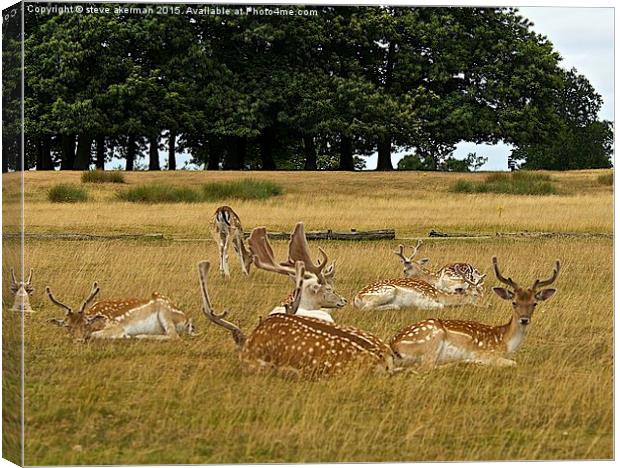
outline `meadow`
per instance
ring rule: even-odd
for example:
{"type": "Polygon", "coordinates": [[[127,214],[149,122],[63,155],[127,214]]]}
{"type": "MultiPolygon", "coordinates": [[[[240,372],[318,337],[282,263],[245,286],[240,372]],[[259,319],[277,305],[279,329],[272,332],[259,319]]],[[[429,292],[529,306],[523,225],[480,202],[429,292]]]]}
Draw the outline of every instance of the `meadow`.
{"type": "MultiPolygon", "coordinates": [[[[129,187],[155,182],[188,187],[240,178],[237,172],[178,172],[172,173],[125,173],[125,184],[100,183],[88,185],[89,201],[75,204],[49,203],[46,192],[57,183],[80,184],[81,173],[25,173],[25,221],[27,233],[164,234],[164,239],[78,240],[26,238],[25,265],[34,268],[33,312],[25,321],[25,463],[29,465],[94,464],[469,460],[613,459],[613,187],[597,180],[610,171],[548,172],[558,193],[545,196],[453,193],[451,187],[457,179],[483,181],[485,174],[460,175],[425,173],[246,173],[242,175],[281,184],[284,194],[264,200],[157,204],[130,203],[117,198],[118,185],[129,187]],[[397,240],[367,242],[309,242],[312,249],[322,246],[337,265],[336,287],[347,299],[371,280],[401,276],[401,264],[392,252],[400,242],[410,244],[432,230],[487,234],[488,238],[426,239],[419,255],[429,257],[434,269],[454,260],[472,262],[488,275],[487,286],[495,286],[490,257],[497,254],[504,273],[525,284],[550,273],[556,257],[563,261],[555,296],[538,307],[523,347],[516,354],[517,368],[496,369],[470,365],[447,366],[429,373],[386,376],[348,375],[329,380],[307,382],[246,373],[238,362],[230,334],[206,321],[201,314],[196,262],[206,259],[217,265],[217,249],[208,232],[208,222],[217,205],[233,205],[247,231],[262,224],[275,231],[290,231],[297,221],[305,221],[307,230],[396,229],[397,240]],[[62,301],[78,306],[96,279],[101,285],[100,298],[148,296],[154,290],[168,295],[194,319],[200,335],[171,342],[72,343],[65,332],[46,323],[63,313],[43,296],[47,284],[62,301]],[[496,237],[495,232],[553,232],[567,235],[555,237],[496,237]]],[[[230,310],[230,319],[249,332],[266,313],[289,293],[292,285],[287,278],[252,269],[249,279],[242,275],[231,248],[231,279],[225,280],[212,268],[209,287],[215,308],[230,310]]],[[[349,306],[333,313],[337,322],[358,326],[386,339],[406,325],[428,317],[472,319],[495,325],[509,321],[511,305],[488,291],[484,307],[461,307],[437,311],[360,312],[349,306]]],[[[4,175],[4,216],[20,205],[14,193],[15,174],[4,175]]],[[[12,256],[3,255],[3,301],[5,322],[12,299],[6,277],[12,256]]],[[[286,241],[273,241],[276,256],[286,257],[286,241]]]]}

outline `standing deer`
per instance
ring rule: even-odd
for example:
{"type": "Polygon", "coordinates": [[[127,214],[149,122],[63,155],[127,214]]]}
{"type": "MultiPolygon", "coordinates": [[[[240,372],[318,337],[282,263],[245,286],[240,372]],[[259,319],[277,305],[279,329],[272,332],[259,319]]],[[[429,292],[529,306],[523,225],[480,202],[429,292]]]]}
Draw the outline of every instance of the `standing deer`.
{"type": "Polygon", "coordinates": [[[405,328],[396,334],[390,341],[390,346],[404,365],[419,363],[423,369],[431,369],[438,365],[459,362],[464,362],[498,366],[516,366],[516,361],[503,357],[507,354],[514,353],[521,345],[526,335],[533,313],[538,302],[547,300],[554,295],[556,289],[540,289],[555,282],[560,270],[560,261],[556,260],[555,267],[550,277],[544,280],[536,279],[530,288],[522,288],[514,281],[501,275],[496,257],[493,257],[493,267],[498,280],[511,288],[494,287],[493,291],[503,299],[512,301],[513,313],[507,325],[493,326],[471,321],[428,319],[405,328]]]}
{"type": "Polygon", "coordinates": [[[383,341],[371,334],[353,327],[346,327],[327,323],[322,320],[301,316],[296,313],[302,298],[306,276],[304,264],[300,261],[295,263],[295,268],[288,267],[290,274],[295,274],[295,299],[285,313],[273,314],[262,320],[250,335],[246,336],[239,327],[226,320],[227,310],[220,314],[214,311],[210,301],[207,286],[207,277],[210,265],[208,261],[198,263],[198,267],[203,303],[203,312],[209,321],[231,332],[241,361],[249,369],[254,371],[273,370],[282,374],[308,378],[328,377],[351,369],[368,368],[381,372],[393,373],[394,369],[392,351],[383,341]]]}
{"type": "MultiPolygon", "coordinates": [[[[460,289],[456,292],[448,292],[441,290],[421,279],[415,278],[396,278],[394,279],[380,280],[368,285],[358,292],[354,298],[353,305],[362,311],[373,310],[383,311],[388,310],[398,310],[409,307],[415,307],[421,309],[440,309],[451,306],[477,305],[484,292],[480,283],[471,283],[472,288],[460,289]]],[[[470,282],[465,277],[465,281],[470,282]]]]}
{"type": "MultiPolygon", "coordinates": [[[[267,238],[266,228],[260,227],[253,230],[248,240],[251,252],[254,256],[253,261],[256,267],[263,270],[292,277],[295,263],[300,260],[305,268],[305,279],[299,305],[297,309],[297,315],[319,318],[333,323],[330,313],[324,309],[340,308],[346,305],[347,301],[335,291],[332,285],[335,272],[333,265],[325,269],[328,259],[324,249],[318,248],[322,258],[318,265],[313,262],[305,234],[303,223],[297,223],[289,241],[288,261],[279,263],[275,260],[273,250],[267,238]]],[[[291,301],[292,297],[288,297],[283,306],[274,308],[271,313],[281,313],[285,305],[291,301]]]]}
{"type": "Polygon", "coordinates": [[[239,216],[234,211],[230,206],[222,206],[216,209],[211,222],[211,228],[212,234],[218,245],[219,249],[220,273],[226,277],[230,276],[228,261],[228,247],[231,241],[236,254],[240,261],[242,271],[245,275],[249,275],[252,262],[252,256],[246,248],[244,241],[244,233],[239,216]]]}
{"type": "Polygon", "coordinates": [[[49,287],[45,288],[50,301],[65,311],[65,317],[61,319],[51,319],[50,322],[58,326],[65,327],[71,336],[78,341],[86,341],[92,339],[110,339],[131,338],[164,340],[179,337],[179,333],[194,334],[195,330],[191,319],[187,318],[184,313],[173,306],[169,299],[156,293],[148,301],[131,306],[129,301],[124,302],[100,301],[101,307],[96,309],[88,307],[100,290],[95,281],[89,295],[76,312],[70,307],[55,298],[49,287]]]}
{"type": "Polygon", "coordinates": [[[34,288],[32,286],[32,279],[33,269],[31,269],[27,281],[17,281],[13,269],[11,269],[11,284],[10,289],[14,296],[14,303],[10,310],[22,312],[33,312],[29,302],[29,297],[34,292],[34,288]]]}
{"type": "Polygon", "coordinates": [[[423,241],[418,240],[417,245],[412,248],[412,255],[406,256],[404,252],[405,249],[403,245],[399,245],[399,250],[393,252],[401,259],[404,268],[403,269],[404,276],[408,278],[418,278],[423,280],[441,290],[449,292],[457,292],[461,289],[466,289],[473,284],[482,285],[482,281],[487,276],[482,274],[472,265],[467,263],[455,263],[447,264],[435,273],[424,267],[429,261],[428,257],[413,261],[423,241]]]}

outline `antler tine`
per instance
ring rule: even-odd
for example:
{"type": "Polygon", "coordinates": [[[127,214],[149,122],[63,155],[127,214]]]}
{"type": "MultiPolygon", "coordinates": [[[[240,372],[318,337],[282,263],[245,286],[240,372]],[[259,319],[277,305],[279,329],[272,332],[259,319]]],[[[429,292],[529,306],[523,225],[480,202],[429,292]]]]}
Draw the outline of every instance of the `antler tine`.
{"type": "Polygon", "coordinates": [[[424,242],[420,239],[418,239],[415,247],[412,247],[412,253],[408,260],[411,260],[416,255],[419,248],[422,244],[424,242]]]}
{"type": "Polygon", "coordinates": [[[551,284],[556,280],[560,270],[560,259],[556,260],[554,269],[551,276],[545,280],[542,280],[536,279],[532,288],[534,290],[541,287],[550,285],[551,284]]]}
{"type": "Polygon", "coordinates": [[[30,269],[28,280],[27,278],[26,283],[26,284],[30,284],[31,282],[32,277],[33,273],[33,268],[30,269]]]}
{"type": "Polygon", "coordinates": [[[324,250],[319,247],[319,251],[323,259],[318,265],[313,262],[305,233],[303,222],[298,222],[295,226],[293,233],[291,235],[289,243],[289,257],[287,265],[294,265],[296,261],[301,261],[304,263],[306,271],[314,274],[318,277],[320,282],[324,281],[323,273],[322,273],[328,261],[328,257],[324,250]]]}
{"type": "Polygon", "coordinates": [[[401,244],[398,246],[399,250],[397,251],[393,251],[393,253],[399,257],[400,257],[403,262],[407,262],[409,259],[405,256],[404,252],[405,248],[403,244],[401,244]]]}
{"type": "Polygon", "coordinates": [[[295,264],[296,269],[295,280],[295,290],[293,295],[293,299],[292,303],[285,305],[286,314],[295,315],[299,307],[300,301],[301,301],[303,284],[305,272],[305,267],[303,261],[297,261],[295,264]]]}
{"type": "Polygon", "coordinates": [[[90,303],[98,293],[99,293],[100,289],[97,282],[94,282],[91,291],[89,295],[84,301],[81,305],[78,313],[82,314],[90,303]]]}
{"type": "Polygon", "coordinates": [[[71,307],[68,306],[62,303],[56,299],[53,295],[49,286],[46,286],[46,292],[49,298],[52,302],[53,303],[63,309],[65,309],[67,314],[71,314],[73,312],[71,307]]]}
{"type": "Polygon", "coordinates": [[[15,279],[14,269],[12,268],[10,269],[12,280],[12,284],[15,285],[17,284],[16,277],[15,279]]]}
{"type": "Polygon", "coordinates": [[[223,319],[229,314],[227,310],[218,315],[213,309],[209,298],[207,284],[207,277],[210,266],[209,261],[203,261],[198,264],[198,269],[201,288],[201,293],[203,301],[203,305],[202,310],[208,320],[230,331],[238,349],[239,349],[244,345],[246,338],[240,328],[230,322],[223,319]]]}
{"type": "Polygon", "coordinates": [[[504,283],[514,289],[519,289],[519,285],[515,282],[510,278],[506,278],[502,276],[499,270],[497,257],[493,255],[492,261],[496,277],[500,282],[504,283]]]}
{"type": "Polygon", "coordinates": [[[258,227],[253,229],[248,240],[248,244],[253,257],[253,261],[256,267],[263,270],[287,275],[295,272],[293,265],[277,263],[274,257],[273,249],[269,243],[265,227],[258,227]]]}

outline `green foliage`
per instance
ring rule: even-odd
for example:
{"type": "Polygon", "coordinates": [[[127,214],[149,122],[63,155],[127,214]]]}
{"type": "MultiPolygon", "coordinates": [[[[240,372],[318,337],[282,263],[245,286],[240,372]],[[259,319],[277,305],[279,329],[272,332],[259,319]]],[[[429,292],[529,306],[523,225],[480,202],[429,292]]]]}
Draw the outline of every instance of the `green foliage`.
{"type": "Polygon", "coordinates": [[[521,171],[523,172],[505,173],[493,173],[488,175],[483,182],[476,182],[465,180],[460,180],[456,181],[452,188],[452,192],[465,193],[500,193],[520,195],[549,195],[557,193],[555,186],[549,176],[544,174],[521,171]]]}
{"type": "Polygon", "coordinates": [[[48,201],[56,203],[71,203],[84,202],[88,200],[88,194],[85,189],[75,184],[57,184],[48,189],[48,201]]]}
{"type": "Polygon", "coordinates": [[[163,203],[196,203],[202,201],[201,193],[191,188],[166,184],[152,183],[129,188],[118,193],[118,198],[124,201],[139,203],[146,203],[150,204],[163,203]]]}
{"type": "Polygon", "coordinates": [[[613,173],[608,173],[610,174],[604,174],[597,177],[597,182],[601,185],[613,186],[614,178],[613,173]]]}
{"type": "Polygon", "coordinates": [[[282,187],[275,182],[251,179],[242,179],[242,180],[226,182],[216,182],[203,185],[202,190],[203,196],[205,201],[219,201],[232,199],[249,200],[263,200],[272,197],[281,195],[285,192],[282,187]]]}
{"type": "Polygon", "coordinates": [[[469,153],[465,159],[458,159],[452,156],[446,158],[442,158],[438,166],[436,166],[437,160],[429,155],[409,154],[399,161],[398,166],[398,170],[410,170],[427,171],[440,170],[450,172],[471,172],[477,170],[486,163],[487,158],[479,156],[475,153],[469,153]]]}
{"type": "Polygon", "coordinates": [[[81,173],[81,179],[82,183],[126,183],[123,175],[121,172],[115,171],[108,172],[101,170],[92,170],[81,173]]]}

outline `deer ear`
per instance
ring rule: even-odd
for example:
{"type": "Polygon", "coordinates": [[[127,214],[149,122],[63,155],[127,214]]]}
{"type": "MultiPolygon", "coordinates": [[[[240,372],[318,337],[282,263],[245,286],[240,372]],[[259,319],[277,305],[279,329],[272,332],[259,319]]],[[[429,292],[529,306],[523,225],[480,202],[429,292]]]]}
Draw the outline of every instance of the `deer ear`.
{"type": "Polygon", "coordinates": [[[499,297],[505,300],[510,300],[514,298],[514,292],[510,291],[507,289],[499,287],[494,287],[493,290],[499,297]]]}
{"type": "Polygon", "coordinates": [[[539,301],[544,301],[550,298],[555,294],[556,290],[556,289],[551,288],[549,289],[545,289],[540,291],[536,293],[535,298],[539,301]]]}
{"type": "Polygon", "coordinates": [[[61,327],[65,326],[65,319],[52,318],[54,319],[49,319],[48,322],[49,323],[53,325],[61,327]]]}
{"type": "Polygon", "coordinates": [[[320,292],[322,286],[319,284],[313,284],[311,285],[310,286],[310,290],[315,294],[320,292]]]}
{"type": "Polygon", "coordinates": [[[422,258],[415,263],[417,263],[421,266],[423,266],[427,264],[430,260],[430,258],[422,258]]]}

